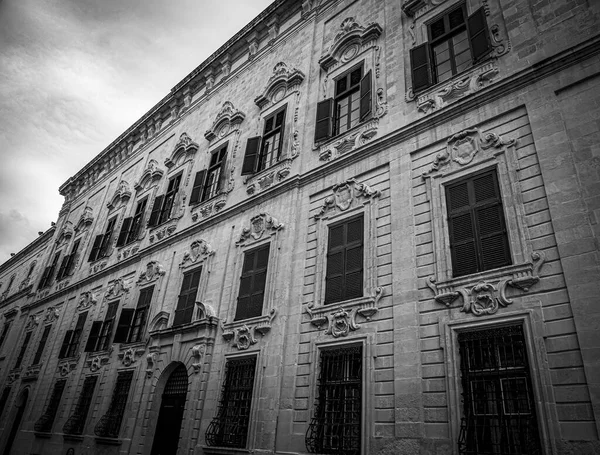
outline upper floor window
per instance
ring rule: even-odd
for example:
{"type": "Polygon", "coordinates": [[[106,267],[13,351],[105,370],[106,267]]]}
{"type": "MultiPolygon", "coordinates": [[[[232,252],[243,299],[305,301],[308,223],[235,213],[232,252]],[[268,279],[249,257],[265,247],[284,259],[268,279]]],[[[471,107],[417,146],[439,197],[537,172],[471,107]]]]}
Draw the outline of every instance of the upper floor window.
{"type": "Polygon", "coordinates": [[[194,204],[206,201],[220,194],[224,186],[226,157],[227,155],[227,143],[212,152],[208,169],[204,169],[196,173],[194,184],[190,198],[190,204],[194,204]]]}
{"type": "Polygon", "coordinates": [[[270,167],[279,162],[282,156],[285,124],[285,117],[287,104],[265,118],[263,136],[249,138],[247,144],[241,175],[250,175],[270,167]]]}
{"type": "Polygon", "coordinates": [[[168,183],[167,192],[163,195],[156,196],[149,219],[148,226],[157,226],[167,221],[171,218],[171,214],[176,197],[179,190],[182,176],[180,172],[179,174],[171,178],[168,183]]]}
{"type": "Polygon", "coordinates": [[[49,286],[52,282],[53,277],[57,267],[61,252],[57,252],[54,256],[52,263],[44,269],[42,276],[38,285],[38,290],[49,286]]]}
{"type": "Polygon", "coordinates": [[[28,345],[30,341],[32,333],[32,331],[27,331],[29,332],[26,332],[24,340],[16,360],[14,368],[19,368],[21,365],[24,357],[27,350],[28,345]]]}
{"type": "Polygon", "coordinates": [[[130,217],[124,219],[117,241],[116,246],[120,247],[135,241],[139,237],[140,233],[148,199],[147,196],[137,203],[134,216],[130,217]]]}
{"type": "Polygon", "coordinates": [[[2,332],[0,335],[0,348],[1,348],[8,334],[12,321],[6,320],[3,326],[2,332]]]}
{"type": "Polygon", "coordinates": [[[76,256],[81,240],[77,239],[74,243],[71,250],[71,254],[64,256],[60,266],[57,273],[56,280],[60,280],[72,274],[75,266],[75,260],[76,256]]]}
{"type": "Polygon", "coordinates": [[[85,352],[91,352],[107,350],[110,344],[114,323],[119,303],[118,299],[109,303],[106,315],[104,321],[94,321],[92,325],[88,339],[85,348],[85,352]]]}
{"type": "Polygon", "coordinates": [[[173,323],[173,327],[188,323],[192,321],[199,284],[202,271],[202,267],[201,267],[194,270],[184,273],[180,294],[179,295],[173,323]]]}
{"type": "Polygon", "coordinates": [[[114,339],[114,343],[129,343],[141,341],[153,292],[155,286],[150,286],[141,290],[136,309],[130,309],[126,308],[122,309],[114,339]]]}
{"type": "Polygon", "coordinates": [[[96,260],[107,256],[109,252],[109,248],[112,241],[117,217],[112,217],[108,222],[106,228],[105,233],[97,236],[96,237],[93,244],[88,261],[92,262],[96,260]]]}
{"type": "Polygon", "coordinates": [[[429,41],[411,49],[410,54],[412,73],[413,91],[417,92],[432,85],[449,79],[454,75],[463,71],[490,53],[492,49],[490,41],[484,9],[480,8],[471,15],[467,17],[465,4],[461,4],[445,13],[428,24],[427,28],[429,41]]]}
{"type": "Polygon", "coordinates": [[[42,336],[40,340],[33,360],[32,365],[36,365],[40,363],[44,349],[46,345],[49,334],[51,329],[51,325],[46,325],[42,334],[42,336]]]}
{"type": "Polygon", "coordinates": [[[237,303],[237,308],[234,320],[240,320],[262,315],[263,304],[270,247],[270,243],[245,253],[244,258],[238,298],[237,303]]]}
{"type": "Polygon", "coordinates": [[[79,313],[75,328],[72,330],[67,330],[64,337],[62,346],[59,352],[59,358],[73,357],[77,355],[82,333],[84,328],[88,313],[89,312],[79,313]]]}

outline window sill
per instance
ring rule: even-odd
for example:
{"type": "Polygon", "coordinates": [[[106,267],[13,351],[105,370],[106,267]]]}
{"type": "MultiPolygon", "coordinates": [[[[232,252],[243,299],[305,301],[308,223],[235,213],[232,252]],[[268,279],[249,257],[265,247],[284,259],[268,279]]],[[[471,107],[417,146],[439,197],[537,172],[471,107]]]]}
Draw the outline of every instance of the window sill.
{"type": "Polygon", "coordinates": [[[34,431],[34,434],[36,438],[49,439],[52,437],[52,433],[50,432],[40,432],[34,431]]]}
{"type": "Polygon", "coordinates": [[[210,198],[205,201],[200,202],[191,206],[192,221],[195,222],[201,217],[204,219],[218,212],[225,206],[228,192],[221,191],[220,193],[210,198]]]}
{"type": "Polygon", "coordinates": [[[171,218],[164,222],[159,225],[151,227],[149,231],[150,232],[149,239],[151,244],[156,241],[160,241],[170,236],[175,232],[177,224],[179,218],[171,218]]]}
{"type": "Polygon", "coordinates": [[[361,147],[374,138],[377,134],[379,118],[386,113],[383,111],[380,115],[371,117],[343,133],[334,137],[330,138],[325,141],[315,144],[314,150],[317,150],[319,154],[319,160],[327,162],[331,161],[342,155],[361,147]]]}
{"type": "Polygon", "coordinates": [[[248,449],[241,448],[223,447],[204,446],[201,446],[203,454],[208,455],[217,455],[240,454],[249,454],[254,452],[248,449]]]}
{"type": "Polygon", "coordinates": [[[122,444],[122,439],[118,438],[113,438],[96,436],[95,439],[96,443],[104,445],[108,445],[117,446],[122,444]]]}
{"type": "Polygon", "coordinates": [[[209,316],[192,322],[180,325],[173,327],[151,331],[150,334],[151,337],[164,337],[173,336],[180,333],[184,334],[185,333],[195,332],[196,333],[202,330],[206,329],[210,327],[217,326],[217,318],[213,316],[209,316]]]}
{"type": "Polygon", "coordinates": [[[65,441],[78,442],[82,442],[84,439],[85,438],[81,435],[69,434],[63,434],[63,438],[65,441]]]}
{"type": "Polygon", "coordinates": [[[122,260],[134,255],[139,251],[140,247],[140,238],[130,242],[122,246],[117,248],[117,260],[122,260]]]}

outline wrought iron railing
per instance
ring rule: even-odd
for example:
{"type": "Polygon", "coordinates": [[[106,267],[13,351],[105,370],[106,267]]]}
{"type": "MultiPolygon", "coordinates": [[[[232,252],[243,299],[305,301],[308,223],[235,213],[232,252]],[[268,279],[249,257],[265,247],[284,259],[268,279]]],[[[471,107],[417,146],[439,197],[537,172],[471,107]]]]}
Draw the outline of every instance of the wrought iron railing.
{"type": "Polygon", "coordinates": [[[133,371],[118,372],[117,380],[109,408],[106,414],[101,417],[94,430],[95,434],[100,437],[116,438],[118,437],[121,424],[126,407],[129,390],[133,375],[133,371]]]}

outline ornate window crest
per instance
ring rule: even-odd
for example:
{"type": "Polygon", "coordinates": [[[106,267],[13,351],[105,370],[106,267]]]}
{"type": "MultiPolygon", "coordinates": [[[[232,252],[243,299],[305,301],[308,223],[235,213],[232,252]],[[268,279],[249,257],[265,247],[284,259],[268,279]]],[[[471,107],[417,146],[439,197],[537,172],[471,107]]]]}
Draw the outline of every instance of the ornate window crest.
{"type": "Polygon", "coordinates": [[[158,163],[155,159],[150,159],[146,167],[139,180],[134,185],[134,189],[139,192],[147,188],[154,183],[158,182],[164,175],[164,171],[158,167],[158,163]]]}
{"type": "Polygon", "coordinates": [[[66,376],[72,371],[76,369],[77,363],[80,357],[76,357],[78,358],[61,361],[60,361],[57,368],[59,373],[61,377],[65,377],[66,376]]]}
{"type": "Polygon", "coordinates": [[[190,246],[189,251],[185,252],[183,258],[182,262],[180,264],[179,268],[186,268],[192,265],[199,264],[207,260],[211,256],[215,254],[215,252],[205,240],[201,239],[193,242],[190,246]]]}
{"type": "Polygon", "coordinates": [[[56,240],[56,244],[60,246],[60,245],[65,244],[71,239],[74,234],[74,230],[73,225],[70,221],[67,221],[63,226],[56,240]]]}
{"type": "Polygon", "coordinates": [[[378,311],[378,303],[383,294],[383,288],[376,288],[375,296],[372,303],[368,302],[359,308],[350,308],[349,311],[347,309],[340,307],[331,308],[328,312],[322,312],[313,316],[312,308],[307,308],[307,312],[311,317],[311,322],[318,327],[322,325],[327,324],[326,334],[331,335],[335,338],[348,336],[351,331],[355,331],[359,329],[360,325],[356,320],[357,315],[362,316],[367,322],[371,321],[371,317],[378,311]]]}
{"type": "Polygon", "coordinates": [[[140,273],[138,280],[136,282],[137,285],[143,285],[157,280],[166,273],[163,266],[157,261],[151,261],[146,264],[146,269],[140,273]]]}
{"type": "Polygon", "coordinates": [[[161,311],[154,317],[149,325],[150,329],[151,332],[166,329],[169,319],[169,313],[165,312],[166,311],[161,311]]]}
{"type": "Polygon", "coordinates": [[[75,227],[75,231],[77,232],[85,230],[91,225],[94,219],[93,214],[93,209],[87,205],[84,210],[82,214],[75,227]]]}
{"type": "Polygon", "coordinates": [[[297,92],[301,83],[305,77],[301,71],[295,68],[290,68],[283,62],[278,62],[273,69],[273,73],[269,79],[262,93],[253,100],[261,110],[270,104],[274,104],[286,97],[288,93],[297,92]]]}
{"type": "Polygon", "coordinates": [[[29,315],[28,318],[25,328],[26,331],[32,330],[39,325],[40,321],[40,316],[38,315],[29,315]]]}
{"type": "Polygon", "coordinates": [[[123,366],[128,367],[135,363],[136,360],[144,354],[145,350],[143,347],[140,348],[128,347],[118,354],[118,359],[122,362],[123,366]]]}
{"type": "Polygon", "coordinates": [[[250,239],[255,241],[261,239],[265,233],[272,235],[285,226],[276,219],[266,213],[261,213],[251,218],[250,223],[250,227],[243,228],[239,239],[236,243],[236,245],[240,245],[250,239]]]}
{"type": "Polygon", "coordinates": [[[86,365],[90,370],[92,372],[96,372],[100,370],[103,366],[108,364],[110,360],[110,357],[106,355],[96,355],[86,360],[86,365]]]}
{"type": "Polygon", "coordinates": [[[199,146],[184,132],[181,135],[170,157],[166,158],[164,162],[168,169],[170,169],[190,159],[197,151],[199,146]]]}
{"type": "Polygon", "coordinates": [[[239,129],[239,126],[245,118],[245,114],[235,108],[231,102],[225,101],[219,112],[216,116],[211,128],[206,131],[204,135],[208,141],[212,141],[215,139],[224,137],[232,131],[239,129]]]}
{"type": "Polygon", "coordinates": [[[129,185],[126,181],[123,180],[119,182],[118,187],[110,201],[107,203],[107,207],[110,211],[127,203],[131,196],[131,191],[129,185]]]}
{"type": "Polygon", "coordinates": [[[261,336],[265,336],[272,328],[272,322],[275,317],[277,312],[275,308],[272,308],[267,317],[262,317],[262,319],[254,324],[248,326],[247,321],[234,327],[229,324],[220,323],[223,331],[222,337],[227,341],[232,341],[232,345],[239,350],[246,350],[258,342],[256,335],[258,332],[261,336]]]}
{"type": "Polygon", "coordinates": [[[51,323],[57,320],[59,316],[60,313],[58,308],[54,306],[47,308],[46,313],[44,317],[44,323],[51,323]]]}
{"type": "Polygon", "coordinates": [[[116,299],[121,297],[129,292],[129,287],[127,287],[125,280],[122,278],[117,278],[109,285],[107,290],[104,296],[105,300],[111,300],[116,299]]]}
{"type": "Polygon", "coordinates": [[[86,291],[81,294],[79,302],[77,306],[77,310],[80,311],[86,310],[97,303],[97,299],[93,291],[86,291]]]}
{"type": "Polygon", "coordinates": [[[337,184],[332,187],[332,194],[325,199],[321,208],[317,214],[315,214],[315,218],[320,218],[326,215],[329,210],[333,210],[346,211],[357,201],[361,199],[379,198],[381,194],[380,190],[375,190],[370,187],[351,178],[341,184],[337,184]]]}

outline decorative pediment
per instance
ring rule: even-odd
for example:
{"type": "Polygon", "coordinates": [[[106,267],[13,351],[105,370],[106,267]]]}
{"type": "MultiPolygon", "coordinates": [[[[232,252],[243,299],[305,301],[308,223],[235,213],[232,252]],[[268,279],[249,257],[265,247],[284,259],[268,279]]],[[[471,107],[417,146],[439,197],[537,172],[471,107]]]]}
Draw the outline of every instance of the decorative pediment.
{"type": "Polygon", "coordinates": [[[362,199],[367,199],[378,198],[381,194],[380,190],[375,190],[363,183],[359,183],[355,179],[351,178],[344,182],[333,186],[332,189],[332,194],[325,199],[321,208],[315,216],[316,219],[323,217],[330,210],[336,210],[345,211],[352,207],[354,203],[362,199]]]}
{"type": "Polygon", "coordinates": [[[132,365],[137,359],[143,355],[145,351],[144,346],[139,347],[128,347],[123,351],[118,353],[118,359],[122,362],[123,366],[128,367],[132,365]]]}
{"type": "Polygon", "coordinates": [[[51,323],[57,320],[59,316],[60,313],[58,308],[53,306],[48,308],[44,317],[44,323],[51,323]]]}
{"type": "MultiPolygon", "coordinates": [[[[383,103],[380,111],[377,109],[375,117],[365,122],[358,129],[354,129],[350,132],[343,136],[333,142],[328,142],[318,147],[319,159],[322,161],[329,162],[370,142],[378,134],[379,118],[387,113],[387,103],[383,103]]],[[[379,88],[377,101],[380,93],[379,88]]]]}
{"type": "Polygon", "coordinates": [[[86,291],[81,294],[79,302],[77,306],[77,310],[80,311],[86,310],[97,303],[97,299],[93,291],[86,291]]]}
{"type": "Polygon", "coordinates": [[[63,242],[65,243],[69,241],[70,239],[74,234],[74,229],[73,224],[69,221],[67,221],[63,226],[56,240],[56,244],[60,246],[63,242]]]}
{"type": "Polygon", "coordinates": [[[245,242],[249,239],[258,240],[264,236],[274,234],[285,226],[267,213],[261,213],[251,218],[250,223],[250,227],[243,228],[240,239],[235,243],[239,245],[245,242]]]}
{"type": "Polygon", "coordinates": [[[271,330],[273,320],[278,312],[274,308],[266,315],[239,322],[221,323],[222,333],[223,338],[227,341],[232,341],[232,345],[239,350],[246,350],[258,342],[256,335],[257,333],[264,337],[271,330]]]}
{"type": "Polygon", "coordinates": [[[32,330],[39,325],[40,321],[40,316],[38,315],[29,315],[25,328],[26,331],[32,330]]]}
{"type": "Polygon", "coordinates": [[[104,296],[105,300],[111,300],[116,299],[121,297],[125,294],[129,292],[129,288],[126,284],[124,278],[117,278],[110,284],[104,296]]]}
{"type": "Polygon", "coordinates": [[[150,261],[146,266],[146,270],[141,272],[138,279],[136,283],[137,285],[141,285],[155,281],[166,273],[163,266],[157,261],[150,261]]]}
{"type": "Polygon", "coordinates": [[[150,329],[151,332],[159,330],[166,329],[169,319],[169,313],[165,312],[166,311],[161,311],[154,317],[149,325],[150,329]]]}
{"type": "Polygon", "coordinates": [[[212,249],[210,245],[205,240],[201,239],[193,242],[190,246],[190,250],[184,253],[182,261],[180,264],[180,268],[184,268],[194,264],[201,263],[211,256],[215,253],[212,249]]]}
{"type": "Polygon", "coordinates": [[[161,179],[165,172],[159,168],[157,160],[151,159],[148,163],[139,181],[134,184],[134,188],[136,191],[140,191],[148,187],[153,183],[157,182],[161,179]]]}
{"type": "Polygon", "coordinates": [[[92,372],[96,372],[100,370],[103,366],[108,364],[110,360],[110,357],[106,355],[97,355],[95,356],[90,358],[86,361],[86,365],[90,370],[92,372]]]}
{"type": "Polygon", "coordinates": [[[75,231],[79,232],[79,231],[87,229],[92,223],[94,219],[93,216],[93,212],[92,208],[88,206],[84,210],[82,214],[75,227],[75,231]]]}
{"type": "Polygon", "coordinates": [[[107,209],[111,210],[118,207],[122,204],[125,204],[130,198],[132,193],[129,187],[129,185],[126,181],[122,180],[119,184],[112,198],[107,204],[107,209]]]}
{"type": "Polygon", "coordinates": [[[180,135],[179,140],[175,146],[171,156],[165,159],[164,163],[169,169],[191,158],[195,154],[198,149],[198,144],[191,140],[191,139],[185,132],[180,135]]]}
{"type": "Polygon", "coordinates": [[[282,99],[290,93],[297,91],[299,86],[305,78],[304,74],[300,70],[293,68],[288,68],[284,62],[279,62],[273,69],[273,74],[269,79],[261,95],[257,96],[254,101],[262,109],[270,103],[276,103],[282,99]]]}
{"type": "Polygon", "coordinates": [[[341,23],[340,28],[328,50],[318,61],[321,66],[326,72],[333,66],[341,62],[346,62],[352,60],[363,50],[375,46],[378,39],[381,35],[383,30],[381,26],[374,22],[370,23],[365,26],[361,26],[353,17],[349,17],[341,23]]]}
{"type": "Polygon", "coordinates": [[[231,102],[226,101],[217,115],[210,129],[205,132],[204,136],[209,141],[223,137],[229,133],[230,131],[239,129],[239,126],[245,118],[245,114],[235,108],[231,102]]]}

